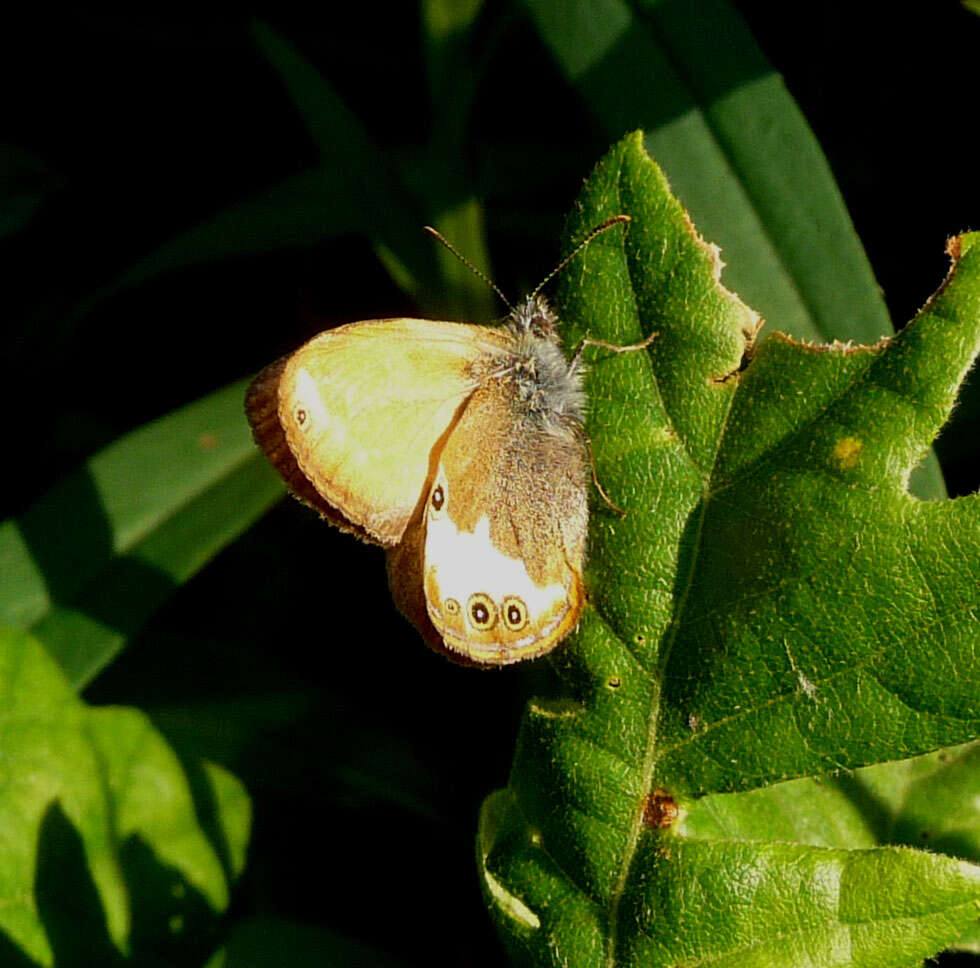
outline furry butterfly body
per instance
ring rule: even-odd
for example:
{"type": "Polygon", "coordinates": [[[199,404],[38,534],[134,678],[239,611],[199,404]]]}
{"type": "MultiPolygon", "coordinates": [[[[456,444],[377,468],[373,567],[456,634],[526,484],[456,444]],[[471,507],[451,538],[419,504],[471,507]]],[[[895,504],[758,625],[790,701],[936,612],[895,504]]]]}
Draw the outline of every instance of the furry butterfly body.
{"type": "Polygon", "coordinates": [[[588,519],[587,486],[588,459],[583,427],[585,399],[578,367],[565,359],[555,328],[555,317],[542,296],[527,298],[499,328],[414,319],[365,320],[322,333],[288,357],[263,370],[249,389],[245,407],[256,439],[295,495],[340,527],[388,549],[389,580],[397,604],[434,646],[461,660],[480,665],[503,665],[549,652],[576,624],[584,603],[582,576],[588,519]]]}

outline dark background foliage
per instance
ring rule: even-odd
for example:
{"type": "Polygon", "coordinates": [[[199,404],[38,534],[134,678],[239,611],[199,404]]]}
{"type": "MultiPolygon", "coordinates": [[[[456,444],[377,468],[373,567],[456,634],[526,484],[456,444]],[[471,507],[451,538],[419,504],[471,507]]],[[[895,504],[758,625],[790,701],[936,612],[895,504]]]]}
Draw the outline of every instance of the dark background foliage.
{"type": "MultiPolygon", "coordinates": [[[[419,311],[383,271],[366,240],[348,235],[167,273],[105,299],[83,302],[145,255],[197,222],[316,162],[318,153],[277,75],[257,49],[245,15],[185,17],[145,10],[118,16],[85,14],[22,18],[0,38],[0,82],[7,93],[0,175],[5,181],[2,239],[4,343],[2,392],[9,459],[0,490],[2,516],[18,514],[65,472],[121,434],[259,367],[325,327],[354,319],[419,311]]],[[[380,554],[318,526],[310,514],[291,502],[282,504],[178,593],[117,662],[86,690],[90,701],[130,703],[147,709],[179,748],[205,752],[234,769],[254,796],[255,826],[249,865],[231,916],[263,914],[316,924],[372,943],[409,963],[491,965],[503,959],[481,904],[472,857],[476,812],[483,795],[506,782],[522,697],[541,670],[480,674],[456,668],[427,652],[386,601],[380,554]]],[[[945,237],[980,224],[980,190],[970,145],[980,20],[955,3],[926,5],[910,15],[891,5],[832,2],[808,6],[746,0],[736,4],[813,127],[829,159],[895,321],[907,321],[946,273],[945,237]]],[[[476,48],[487,50],[458,172],[482,200],[495,278],[508,294],[532,285],[556,263],[564,211],[608,140],[561,78],[518,6],[489,3],[478,24],[476,48]]],[[[427,140],[431,126],[417,12],[410,4],[360,5],[295,14],[257,11],[324,74],[385,153],[408,158],[427,140]]],[[[977,489],[975,432],[980,393],[974,385],[937,446],[952,495],[977,489]]]]}

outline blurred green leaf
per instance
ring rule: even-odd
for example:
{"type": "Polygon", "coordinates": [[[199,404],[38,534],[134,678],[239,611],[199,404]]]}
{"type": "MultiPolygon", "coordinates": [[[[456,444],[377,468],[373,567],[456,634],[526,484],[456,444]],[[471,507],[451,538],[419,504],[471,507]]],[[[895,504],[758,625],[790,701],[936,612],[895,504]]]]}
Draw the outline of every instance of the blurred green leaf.
{"type": "MultiPolygon", "coordinates": [[[[781,330],[800,339],[827,342],[836,339],[869,343],[892,330],[885,304],[821,148],[780,77],[762,54],[741,18],[725,0],[704,0],[696,8],[663,0],[523,0],[560,69],[585,100],[610,139],[638,127],[646,130],[646,147],[671,178],[672,187],[706,237],[718,242],[726,256],[726,284],[781,330]]],[[[915,493],[924,498],[943,498],[945,490],[938,464],[931,453],[916,474],[915,493]]]]}
{"type": "Polygon", "coordinates": [[[703,0],[694,16],[689,6],[657,0],[593,0],[585,4],[568,0],[524,0],[545,43],[611,138],[638,127],[645,129],[647,149],[670,176],[673,189],[707,238],[715,240],[725,252],[727,284],[782,330],[798,338],[825,342],[836,338],[870,342],[892,330],[885,305],[821,149],[781,79],[759,49],[741,18],[725,0],[703,0]]]}
{"type": "Polygon", "coordinates": [[[562,312],[571,346],[585,333],[622,345],[658,333],[647,354],[592,356],[589,429],[599,478],[628,515],[621,519],[600,506],[593,517],[588,578],[594,608],[557,657],[568,695],[532,702],[525,716],[509,788],[488,799],[481,822],[480,853],[486,895],[503,936],[520,964],[670,966],[709,959],[717,965],[840,964],[906,965],[954,941],[976,920],[980,898],[980,868],[946,857],[900,848],[847,849],[765,840],[715,839],[657,827],[657,802],[675,802],[682,816],[707,795],[751,790],[787,779],[868,765],[974,738],[980,730],[980,671],[974,659],[978,634],[980,507],[976,498],[922,503],[908,495],[906,480],[949,414],[959,383],[980,347],[980,236],[964,236],[953,250],[954,268],[941,291],[900,335],[870,347],[809,346],[775,333],[749,353],[755,315],[718,283],[718,254],[699,238],[636,134],[617,145],[598,165],[572,211],[565,248],[607,217],[624,211],[634,219],[623,243],[607,234],[585,250],[563,277],[562,312]]]}
{"type": "Polygon", "coordinates": [[[980,955],[980,921],[975,925],[950,946],[951,950],[980,955]]]}
{"type": "Polygon", "coordinates": [[[253,445],[243,414],[244,382],[232,385],[123,437],[53,488],[20,518],[0,524],[0,561],[5,579],[0,587],[0,624],[32,631],[60,663],[77,689],[82,687],[125,646],[128,639],[178,587],[267,510],[283,493],[277,477],[253,445]]]}
{"type": "Polygon", "coordinates": [[[397,968],[406,964],[372,946],[321,928],[269,918],[240,921],[233,926],[229,941],[207,964],[206,968],[322,968],[326,966],[343,966],[347,968],[397,968]]]}
{"type": "Polygon", "coordinates": [[[409,815],[427,820],[444,829],[452,823],[438,797],[443,782],[419,761],[418,752],[407,739],[396,736],[348,710],[343,710],[343,696],[322,696],[317,704],[317,730],[289,731],[310,714],[314,700],[307,694],[278,694],[260,697],[151,707],[147,710],[156,726],[176,748],[202,758],[218,760],[244,773],[249,761],[275,765],[263,775],[249,775],[249,787],[255,795],[260,785],[301,791],[315,772],[320,782],[329,783],[335,796],[367,804],[385,803],[409,815]],[[318,766],[310,767],[315,757],[318,766]]]}
{"type": "Polygon", "coordinates": [[[359,217],[352,227],[382,246],[396,259],[402,271],[393,278],[423,304],[439,289],[433,251],[420,232],[426,215],[401,183],[389,161],[387,152],[371,140],[360,121],[345,105],[323,76],[280,35],[266,24],[257,21],[253,26],[253,35],[261,50],[279,74],[321,154],[320,169],[329,173],[329,181],[340,190],[324,198],[322,212],[314,205],[310,214],[323,220],[338,202],[348,211],[355,211],[359,217]]]}
{"type": "Polygon", "coordinates": [[[427,214],[396,175],[387,151],[371,140],[360,120],[347,107],[323,76],[277,32],[262,22],[254,22],[252,32],[255,42],[278,74],[321,154],[317,168],[300,172],[261,193],[214,214],[145,256],[110,284],[78,303],[64,325],[84,315],[109,297],[167,271],[220,259],[306,245],[346,233],[368,236],[387,256],[383,261],[396,282],[423,306],[436,299],[443,288],[433,249],[421,231],[427,214]]]}
{"type": "Polygon", "coordinates": [[[20,146],[7,143],[0,143],[0,238],[15,233],[31,220],[46,198],[64,186],[64,179],[39,157],[20,146]]]}
{"type": "MultiPolygon", "coordinates": [[[[403,163],[404,176],[418,197],[422,198],[436,228],[473,264],[492,278],[481,203],[473,194],[473,180],[464,160],[469,156],[467,137],[475,97],[494,41],[476,51],[472,35],[484,5],[482,0],[422,0],[421,23],[432,116],[432,131],[425,153],[415,164],[403,163]]],[[[443,300],[445,311],[454,318],[486,321],[502,311],[491,288],[450,252],[440,248],[436,251],[447,299],[443,300]]]]}
{"type": "Polygon", "coordinates": [[[267,252],[294,246],[309,246],[325,238],[359,231],[364,225],[363,200],[352,194],[343,172],[326,166],[298,173],[252,198],[244,200],[208,218],[167,242],[136,263],[108,287],[92,295],[75,313],[82,314],[99,302],[121,290],[136,286],[163,273],[193,265],[205,264],[215,260],[267,252]]]}
{"type": "Polygon", "coordinates": [[[109,965],[167,963],[198,959],[213,946],[219,914],[228,906],[230,883],[241,873],[250,826],[250,809],[244,789],[230,774],[212,764],[201,764],[202,782],[195,790],[174,754],[139,711],[123,708],[92,708],[77,700],[63,675],[38,642],[22,632],[0,631],[0,703],[4,711],[2,774],[0,778],[0,884],[0,960],[6,965],[109,965]],[[211,831],[201,824],[201,816],[211,817],[211,831]]]}

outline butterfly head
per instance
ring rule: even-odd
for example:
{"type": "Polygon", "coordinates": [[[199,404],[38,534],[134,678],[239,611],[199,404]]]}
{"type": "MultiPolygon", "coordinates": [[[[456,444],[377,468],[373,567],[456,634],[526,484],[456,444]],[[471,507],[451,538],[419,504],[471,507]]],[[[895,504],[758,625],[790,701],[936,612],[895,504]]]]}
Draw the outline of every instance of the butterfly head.
{"type": "Polygon", "coordinates": [[[527,297],[511,310],[508,319],[509,327],[519,336],[529,335],[539,338],[557,340],[557,316],[544,297],[538,294],[534,294],[527,297]]]}

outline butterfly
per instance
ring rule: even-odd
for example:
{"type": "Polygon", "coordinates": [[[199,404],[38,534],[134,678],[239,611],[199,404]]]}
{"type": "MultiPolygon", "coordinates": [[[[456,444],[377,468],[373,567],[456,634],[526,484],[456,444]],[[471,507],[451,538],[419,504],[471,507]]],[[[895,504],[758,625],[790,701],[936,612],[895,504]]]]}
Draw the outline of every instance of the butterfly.
{"type": "MultiPolygon", "coordinates": [[[[537,287],[498,327],[409,318],[358,321],[326,331],[260,372],[246,394],[246,411],[256,441],[295,495],[340,528],[387,549],[389,583],[397,606],[435,648],[468,665],[502,666],[550,652],[578,623],[586,600],[583,575],[589,514],[588,481],[591,462],[584,426],[586,400],[579,361],[584,344],[610,346],[589,339],[567,360],[557,332],[557,317],[537,287]]],[[[629,218],[621,215],[594,229],[545,283],[597,234],[629,218]]]]}

